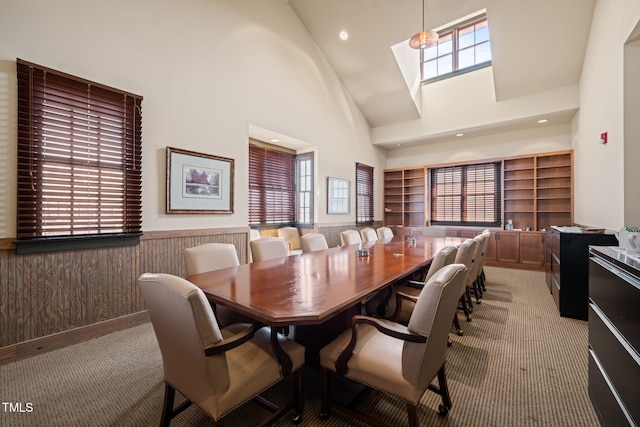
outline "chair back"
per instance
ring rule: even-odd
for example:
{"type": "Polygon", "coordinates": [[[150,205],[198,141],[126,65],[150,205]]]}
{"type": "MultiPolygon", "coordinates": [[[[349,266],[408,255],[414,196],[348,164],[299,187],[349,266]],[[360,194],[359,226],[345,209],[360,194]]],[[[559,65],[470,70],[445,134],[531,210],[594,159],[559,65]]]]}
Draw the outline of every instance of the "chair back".
{"type": "MultiPolygon", "coordinates": [[[[474,259],[477,242],[472,239],[468,239],[459,245],[457,254],[454,262],[457,263],[464,264],[468,270],[467,277],[465,281],[466,286],[470,286],[472,282],[471,273],[473,266],[474,259]]],[[[464,294],[465,289],[463,289],[464,294]]],[[[472,278],[475,280],[475,277],[472,278]]]]}
{"type": "Polygon", "coordinates": [[[453,246],[446,246],[436,253],[430,265],[426,276],[424,281],[427,282],[438,270],[447,265],[454,263],[456,256],[457,252],[457,248],[453,246]]]}
{"type": "Polygon", "coordinates": [[[394,237],[393,231],[390,227],[382,226],[384,227],[379,227],[376,231],[379,239],[390,239],[394,237]]]}
{"type": "Polygon", "coordinates": [[[288,248],[284,239],[276,237],[266,237],[252,241],[250,243],[252,258],[254,262],[270,260],[271,259],[287,257],[288,255],[288,248]]]}
{"type": "Polygon", "coordinates": [[[378,236],[376,232],[377,231],[372,228],[368,227],[360,230],[361,238],[363,242],[367,242],[376,241],[378,240],[378,236]]]}
{"type": "Polygon", "coordinates": [[[222,243],[209,243],[185,249],[185,254],[186,268],[187,276],[239,265],[239,259],[234,245],[222,243]]]}
{"type": "Polygon", "coordinates": [[[476,236],[472,239],[477,242],[474,256],[474,260],[471,272],[470,271],[469,275],[473,280],[475,280],[480,271],[481,265],[483,261],[488,236],[482,233],[476,236]]]}
{"type": "Polygon", "coordinates": [[[341,246],[347,246],[362,243],[362,239],[360,233],[355,230],[345,230],[340,233],[341,242],[341,246]]]}
{"type": "Polygon", "coordinates": [[[460,295],[465,286],[465,280],[467,273],[467,267],[462,264],[450,264],[439,269],[428,281],[421,292],[413,311],[407,327],[410,332],[422,335],[427,337],[427,343],[418,343],[404,342],[403,347],[403,376],[412,383],[420,390],[426,390],[433,378],[445,361],[447,349],[448,336],[451,326],[451,319],[454,317],[460,295]]]}
{"type": "Polygon", "coordinates": [[[428,226],[423,228],[423,236],[440,237],[446,237],[447,228],[442,226],[428,226]]]}
{"type": "Polygon", "coordinates": [[[301,250],[301,246],[300,233],[296,227],[282,227],[277,230],[278,236],[279,237],[284,239],[288,246],[289,252],[301,250]]]}
{"type": "Polygon", "coordinates": [[[210,398],[215,394],[225,392],[229,386],[229,378],[226,358],[224,354],[206,357],[204,351],[205,347],[215,344],[223,339],[214,314],[202,290],[183,278],[167,274],[156,274],[144,273],[138,280],[160,349],[164,368],[164,380],[188,399],[207,411],[217,412],[217,400],[210,398]]]}
{"type": "Polygon", "coordinates": [[[308,233],[300,237],[302,250],[305,253],[311,252],[319,250],[328,249],[328,245],[326,239],[324,235],[319,233],[308,233]]]}
{"type": "Polygon", "coordinates": [[[259,230],[255,229],[250,229],[250,241],[256,240],[261,238],[262,237],[260,234],[259,230]]]}
{"type": "Polygon", "coordinates": [[[478,268],[478,275],[482,272],[486,255],[491,238],[491,235],[489,230],[485,230],[480,234],[485,236],[484,244],[483,246],[482,255],[478,268]]]}

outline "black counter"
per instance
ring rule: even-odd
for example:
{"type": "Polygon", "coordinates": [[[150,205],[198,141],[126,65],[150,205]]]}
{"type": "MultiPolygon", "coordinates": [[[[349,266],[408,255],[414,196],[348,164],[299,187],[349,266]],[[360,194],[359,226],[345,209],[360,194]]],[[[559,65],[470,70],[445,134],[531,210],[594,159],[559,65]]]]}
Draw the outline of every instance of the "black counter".
{"type": "Polygon", "coordinates": [[[561,316],[584,320],[588,319],[588,289],[589,245],[618,245],[618,241],[613,232],[593,233],[584,232],[582,227],[551,227],[547,234],[547,260],[546,265],[547,273],[546,277],[549,288],[561,316]]]}
{"type": "Polygon", "coordinates": [[[603,247],[589,246],[589,395],[602,424],[614,426],[637,425],[640,421],[640,393],[638,389],[640,378],[640,254],[628,254],[611,247],[603,247]]]}

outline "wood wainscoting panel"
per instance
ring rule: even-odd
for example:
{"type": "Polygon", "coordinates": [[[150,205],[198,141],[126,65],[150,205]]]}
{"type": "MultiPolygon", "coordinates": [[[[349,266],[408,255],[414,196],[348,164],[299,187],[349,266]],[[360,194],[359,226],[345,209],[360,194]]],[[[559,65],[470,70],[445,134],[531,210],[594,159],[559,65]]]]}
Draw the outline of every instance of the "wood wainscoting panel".
{"type": "MultiPolygon", "coordinates": [[[[34,340],[45,342],[48,349],[85,340],[94,331],[103,331],[102,327],[90,328],[108,321],[113,321],[144,311],[144,303],[137,285],[137,279],[143,272],[168,273],[186,277],[183,252],[185,248],[211,242],[235,244],[241,264],[248,260],[249,227],[220,229],[163,231],[144,233],[139,245],[104,248],[17,255],[14,248],[0,248],[0,359],[10,359],[15,356],[18,346],[23,352],[37,354],[43,351],[41,344],[34,344],[34,340]]],[[[127,327],[131,321],[110,323],[127,327]]],[[[21,354],[22,359],[29,354],[21,354]]]]}

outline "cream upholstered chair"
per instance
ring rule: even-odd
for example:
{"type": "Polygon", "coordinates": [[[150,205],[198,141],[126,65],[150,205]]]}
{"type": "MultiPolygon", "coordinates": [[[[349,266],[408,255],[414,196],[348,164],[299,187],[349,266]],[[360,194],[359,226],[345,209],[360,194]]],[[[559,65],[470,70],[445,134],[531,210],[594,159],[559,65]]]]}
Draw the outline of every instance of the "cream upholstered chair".
{"type": "Polygon", "coordinates": [[[410,280],[400,285],[394,286],[386,311],[386,317],[392,319],[397,322],[407,323],[415,305],[410,301],[406,301],[401,304],[397,303],[397,293],[402,293],[418,297],[427,282],[438,270],[447,265],[452,264],[455,260],[457,248],[453,246],[446,246],[436,253],[430,265],[426,276],[423,282],[410,280]]]}
{"type": "Polygon", "coordinates": [[[377,228],[377,230],[376,231],[379,239],[389,239],[394,237],[394,235],[392,229],[388,227],[384,226],[377,228]]]}
{"type": "Polygon", "coordinates": [[[477,279],[482,291],[486,291],[485,283],[486,279],[484,271],[484,264],[485,258],[487,253],[491,238],[492,237],[490,231],[487,229],[482,232],[486,237],[481,260],[480,259],[480,264],[478,268],[478,274],[477,279]]]}
{"type": "Polygon", "coordinates": [[[254,262],[286,257],[288,256],[288,248],[284,239],[276,237],[265,237],[260,239],[251,241],[250,244],[252,256],[254,262]]]}
{"type": "MultiPolygon", "coordinates": [[[[472,239],[467,239],[458,246],[458,251],[456,255],[455,263],[464,264],[470,272],[472,269],[477,242],[472,239]]],[[[471,317],[472,305],[469,288],[470,282],[470,274],[467,274],[465,281],[465,286],[460,297],[461,310],[462,309],[466,317],[467,321],[471,321],[471,317]]],[[[462,334],[457,324],[458,334],[462,334]]],[[[454,318],[457,322],[457,317],[454,318]]]]}
{"type": "Polygon", "coordinates": [[[328,249],[328,245],[326,239],[324,235],[319,233],[310,233],[302,235],[300,239],[303,253],[313,252],[319,250],[328,249]]]}
{"type": "MultiPolygon", "coordinates": [[[[184,249],[185,257],[186,271],[188,276],[230,267],[239,266],[239,261],[234,244],[216,243],[207,243],[195,247],[184,249]]],[[[235,323],[244,322],[252,322],[252,320],[222,305],[217,305],[215,309],[216,318],[223,326],[235,323]]]]}
{"type": "Polygon", "coordinates": [[[423,228],[423,236],[440,237],[446,237],[447,228],[442,226],[428,226],[423,228]]]}
{"type": "Polygon", "coordinates": [[[442,403],[439,407],[441,413],[446,414],[452,405],[448,390],[445,372],[445,360],[449,329],[466,276],[466,266],[459,264],[451,264],[440,269],[429,279],[419,297],[407,326],[372,317],[357,315],[352,318],[352,328],[344,332],[320,351],[322,398],[321,417],[327,418],[332,405],[351,416],[355,416],[373,425],[381,425],[380,421],[373,416],[360,413],[345,405],[331,399],[330,370],[367,386],[398,396],[406,401],[410,426],[418,426],[417,406],[427,388],[441,395],[442,403]],[[431,383],[437,375],[438,387],[431,383]]]}
{"type": "Polygon", "coordinates": [[[280,227],[277,231],[279,237],[284,239],[288,246],[289,254],[291,255],[300,254],[303,252],[301,248],[301,243],[299,230],[295,227],[280,227]]]}
{"type": "Polygon", "coordinates": [[[239,261],[234,244],[216,243],[209,243],[185,249],[185,258],[187,275],[191,275],[239,265],[239,261]]]}
{"type": "Polygon", "coordinates": [[[376,241],[378,240],[378,236],[376,232],[373,228],[367,227],[360,230],[360,231],[362,242],[367,242],[376,241]]]}
{"type": "Polygon", "coordinates": [[[473,267],[469,274],[471,283],[470,288],[476,300],[476,304],[481,304],[482,290],[479,278],[482,267],[484,257],[484,253],[486,249],[489,237],[487,234],[482,233],[473,238],[477,243],[474,258],[473,267]]]}
{"type": "Polygon", "coordinates": [[[250,241],[256,240],[261,238],[262,237],[258,229],[250,229],[250,241]]]}
{"type": "Polygon", "coordinates": [[[165,394],[161,425],[168,426],[172,418],[193,403],[197,405],[213,419],[214,425],[226,414],[290,374],[295,373],[295,400],[271,416],[278,418],[284,415],[293,407],[300,418],[303,407],[302,384],[302,366],[304,362],[304,347],[278,334],[272,338],[270,328],[256,325],[236,324],[219,329],[214,314],[202,290],[183,278],[167,274],[156,274],[144,273],[138,280],[162,355],[164,370],[165,394]],[[188,400],[174,410],[173,405],[176,390],[188,400]],[[287,357],[278,358],[271,343],[275,339],[287,357]]]}
{"type": "Polygon", "coordinates": [[[345,230],[340,233],[341,246],[347,246],[362,243],[362,239],[360,233],[355,230],[345,230]]]}

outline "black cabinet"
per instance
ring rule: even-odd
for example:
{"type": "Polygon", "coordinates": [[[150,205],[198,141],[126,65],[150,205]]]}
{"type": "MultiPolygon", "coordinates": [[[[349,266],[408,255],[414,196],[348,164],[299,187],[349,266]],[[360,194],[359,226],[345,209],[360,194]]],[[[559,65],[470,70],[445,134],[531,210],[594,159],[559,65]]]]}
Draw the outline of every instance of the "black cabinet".
{"type": "Polygon", "coordinates": [[[607,247],[591,247],[589,266],[589,395],[602,424],[608,426],[637,425],[640,421],[640,394],[637,389],[640,378],[640,258],[629,256],[623,252],[607,247]]]}
{"type": "Polygon", "coordinates": [[[584,320],[588,319],[588,273],[589,245],[608,246],[618,246],[618,241],[613,233],[586,233],[582,227],[571,227],[550,227],[547,236],[547,283],[554,300],[561,316],[584,320]]]}

